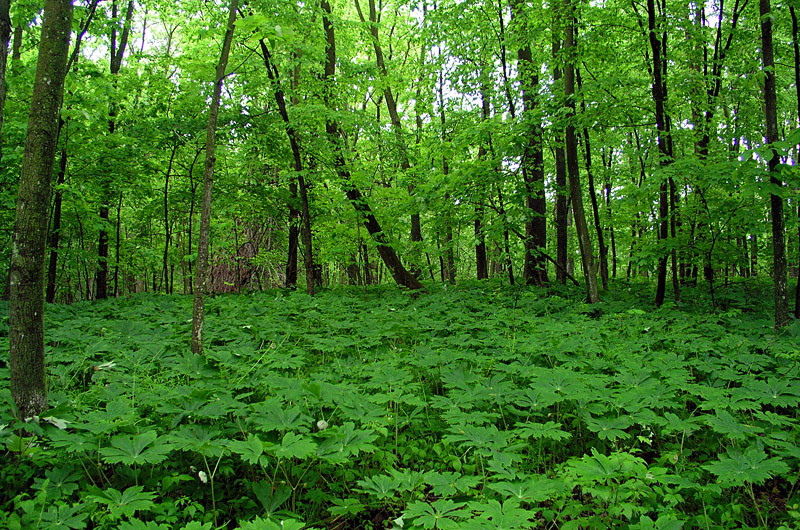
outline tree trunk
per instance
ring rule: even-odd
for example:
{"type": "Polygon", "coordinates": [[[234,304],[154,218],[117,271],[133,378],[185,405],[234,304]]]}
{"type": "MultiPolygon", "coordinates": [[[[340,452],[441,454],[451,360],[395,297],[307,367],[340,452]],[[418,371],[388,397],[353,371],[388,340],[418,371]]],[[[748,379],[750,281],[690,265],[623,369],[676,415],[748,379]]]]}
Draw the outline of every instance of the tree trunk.
{"type": "MultiPolygon", "coordinates": [[[[96,299],[107,299],[108,291],[108,234],[107,229],[112,191],[110,179],[104,175],[101,185],[101,205],[99,210],[100,224],[98,243],[98,259],[96,277],[96,299]]],[[[118,48],[117,44],[117,32],[116,27],[112,25],[111,36],[110,59],[110,72],[113,78],[117,76],[119,72],[127,43],[134,7],[134,1],[130,0],[128,6],[118,48]]],[[[116,107],[112,100],[109,112],[108,130],[111,135],[115,133],[116,119],[116,107]]],[[[112,18],[117,19],[117,7],[116,0],[112,4],[112,18]]],[[[112,83],[116,86],[116,80],[112,83]]]]}
{"type": "Polygon", "coordinates": [[[169,249],[171,242],[171,233],[169,221],[169,210],[168,205],[169,183],[172,171],[174,160],[178,149],[178,145],[177,141],[173,146],[165,175],[163,195],[163,211],[165,244],[162,263],[162,272],[165,283],[165,290],[166,294],[171,294],[171,290],[168,283],[169,267],[168,261],[169,255],[169,249]]]}
{"type": "MultiPolygon", "coordinates": [[[[772,225],[774,289],[774,324],[776,330],[786,326],[788,322],[788,303],[787,266],[784,233],[783,199],[780,195],[770,194],[772,225]]],[[[760,0],[762,54],[765,79],[764,95],[765,101],[766,135],[768,144],[772,145],[778,141],[776,88],[775,83],[773,51],[772,22],[770,0],[760,0]]],[[[780,159],[777,151],[773,148],[768,163],[769,178],[772,185],[779,188],[784,185],[778,177],[777,169],[780,159]]]]}
{"type": "MultiPolygon", "coordinates": [[[[608,248],[605,242],[603,228],[601,222],[592,166],[590,135],[588,128],[584,127],[582,129],[584,144],[584,155],[589,191],[590,200],[597,237],[599,252],[601,282],[604,290],[608,290],[608,282],[609,278],[608,267],[608,248]]],[[[582,91],[582,83],[580,71],[577,67],[575,72],[578,89],[582,91]]],[[[581,108],[582,112],[586,112],[585,100],[581,94],[581,108]]]]}
{"type": "Polygon", "coordinates": [[[227,24],[222,49],[215,73],[213,94],[209,110],[208,123],[206,133],[206,152],[201,210],[201,217],[198,240],[198,254],[194,292],[191,350],[194,354],[203,354],[203,336],[205,297],[209,289],[209,239],[212,198],[213,177],[215,164],[216,132],[221,96],[221,92],[234,32],[234,26],[238,4],[238,0],[231,0],[227,24]]]}
{"type": "MultiPolygon", "coordinates": [[[[475,213],[474,224],[476,267],[476,275],[478,280],[487,279],[489,278],[486,248],[485,234],[482,226],[484,215],[484,203],[485,188],[482,183],[482,178],[479,176],[479,181],[476,185],[475,213]]],[[[490,118],[490,109],[486,84],[482,84],[481,89],[481,107],[482,111],[481,118],[485,123],[490,118]]],[[[487,151],[482,142],[478,150],[478,158],[479,162],[483,162],[487,154],[487,151]]]]}
{"type": "MultiPolygon", "coordinates": [[[[798,121],[800,124],[800,45],[798,31],[798,19],[794,7],[790,7],[790,13],[792,20],[792,36],[794,56],[794,73],[797,101],[797,113],[798,121]]],[[[795,304],[794,317],[800,320],[800,275],[799,273],[795,293],[795,304]]],[[[800,272],[800,204],[798,204],[797,212],[798,222],[798,269],[800,272]]],[[[800,146],[797,151],[800,153],[800,146]]]]}
{"type": "MultiPolygon", "coordinates": [[[[556,180],[555,178],[556,196],[555,216],[556,234],[556,261],[559,265],[556,269],[556,278],[558,282],[565,285],[567,281],[566,271],[567,267],[568,239],[568,201],[569,193],[567,184],[565,152],[562,143],[564,139],[564,130],[554,126],[556,141],[554,151],[556,180]]],[[[555,59],[559,53],[561,37],[557,36],[553,38],[552,54],[555,59]]],[[[562,77],[561,67],[555,66],[553,73],[554,82],[560,81],[562,77]]]]}
{"type": "Polygon", "coordinates": [[[55,300],[56,288],[57,263],[61,224],[62,208],[62,202],[63,192],[61,188],[65,181],[65,177],[67,162],[67,153],[66,144],[61,149],[57,182],[57,186],[53,203],[52,226],[51,226],[48,245],[50,249],[47,277],[46,298],[46,303],[54,303],[55,300]]]}
{"type": "MultiPolygon", "coordinates": [[[[346,166],[341,144],[341,133],[338,123],[332,119],[327,119],[326,124],[326,132],[333,148],[334,165],[347,197],[359,215],[365,227],[376,242],[378,251],[383,261],[398,285],[402,285],[414,290],[422,289],[422,285],[417,278],[406,269],[395,252],[368,204],[362,194],[353,183],[349,170],[346,166]]],[[[332,86],[335,69],[336,57],[334,28],[331,22],[331,8],[328,0],[321,0],[321,5],[323,12],[323,25],[326,37],[326,58],[324,76],[327,86],[332,86]]],[[[325,96],[327,101],[330,106],[329,96],[325,96]]]]}
{"type": "MultiPolygon", "coordinates": [[[[652,50],[653,76],[652,94],[655,105],[655,111],[658,149],[661,156],[660,165],[664,167],[670,163],[672,154],[669,148],[669,124],[665,109],[667,97],[666,90],[665,54],[662,49],[666,38],[666,30],[661,38],[657,35],[657,26],[655,0],[647,0],[649,41],[652,50]]],[[[660,184],[659,193],[659,220],[658,239],[665,243],[669,237],[669,182],[665,177],[660,184]]],[[[656,306],[660,306],[664,303],[666,284],[668,254],[663,249],[658,261],[657,288],[655,300],[656,306]]]]}
{"type": "Polygon", "coordinates": [[[44,261],[50,201],[50,192],[60,108],[62,101],[72,17],[72,0],[45,0],[36,74],[31,102],[15,217],[14,238],[11,260],[11,279],[9,333],[11,392],[17,409],[18,418],[23,419],[40,413],[47,407],[47,393],[44,360],[43,316],[44,304],[44,261]]]}
{"type": "MultiPolygon", "coordinates": [[[[407,147],[403,135],[403,129],[397,108],[397,103],[388,81],[388,70],[385,63],[383,51],[379,39],[379,18],[374,0],[368,0],[369,8],[369,31],[376,59],[376,63],[381,73],[384,82],[383,95],[386,103],[400,156],[400,167],[404,175],[408,176],[411,168],[407,147]]],[[[412,272],[417,279],[421,273],[418,265],[420,245],[422,239],[420,215],[418,211],[413,211],[410,216],[410,239],[412,243],[412,249],[413,261],[411,265],[412,272]]],[[[362,23],[367,24],[360,5],[359,0],[355,0],[355,7],[362,23]]],[[[414,187],[412,183],[408,187],[409,194],[413,194],[414,187]]],[[[427,14],[427,7],[423,5],[423,10],[427,14]]]]}
{"type": "Polygon", "coordinates": [[[0,161],[2,161],[2,138],[3,112],[7,89],[5,78],[7,62],[8,50],[11,32],[11,24],[9,12],[10,10],[10,0],[0,0],[0,161]]]}
{"type": "Polygon", "coordinates": [[[279,71],[273,61],[272,56],[265,42],[262,38],[259,42],[265,66],[270,80],[273,85],[274,95],[290,145],[292,153],[296,180],[292,179],[290,186],[292,202],[300,198],[301,208],[299,212],[294,204],[290,204],[290,239],[289,243],[290,251],[287,263],[287,287],[296,284],[297,278],[297,231],[296,219],[301,222],[301,234],[305,250],[304,261],[306,271],[307,293],[313,296],[317,277],[316,267],[314,263],[307,186],[302,174],[303,166],[298,135],[290,122],[284,93],[280,81],[279,71]],[[290,284],[290,271],[293,276],[290,284]]]}
{"type": "MultiPolygon", "coordinates": [[[[545,256],[547,217],[544,189],[544,170],[541,119],[536,117],[539,79],[538,73],[539,67],[533,64],[531,46],[526,43],[518,49],[517,56],[524,111],[523,122],[528,123],[521,164],[521,168],[526,195],[525,199],[527,220],[525,226],[525,257],[523,275],[528,285],[541,285],[548,282],[545,256]]],[[[511,0],[512,17],[519,17],[522,6],[520,0],[511,0]]]]}
{"type": "Polygon", "coordinates": [[[599,301],[599,295],[589,232],[586,221],[580,182],[577,142],[574,123],[575,113],[575,103],[574,99],[575,87],[575,61],[574,26],[575,22],[573,6],[570,0],[564,0],[566,15],[566,26],[565,49],[567,60],[565,67],[564,84],[568,120],[566,128],[566,157],[568,175],[574,220],[582,260],[582,264],[588,303],[595,303],[599,301]]]}

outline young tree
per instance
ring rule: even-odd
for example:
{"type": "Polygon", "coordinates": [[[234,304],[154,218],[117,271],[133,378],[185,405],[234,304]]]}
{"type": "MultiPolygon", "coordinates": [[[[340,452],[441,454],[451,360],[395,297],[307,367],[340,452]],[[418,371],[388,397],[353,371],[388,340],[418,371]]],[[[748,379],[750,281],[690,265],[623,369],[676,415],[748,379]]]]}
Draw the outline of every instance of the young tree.
{"type": "MultiPolygon", "coordinates": [[[[111,183],[109,177],[104,175],[101,185],[102,192],[100,210],[99,208],[100,226],[98,240],[98,258],[96,278],[96,299],[105,299],[108,295],[108,251],[109,251],[107,226],[109,218],[110,205],[112,198],[111,183]]],[[[134,7],[134,0],[129,0],[119,43],[117,43],[116,19],[112,21],[110,56],[110,72],[113,79],[119,74],[129,35],[134,7]]],[[[112,100],[109,110],[108,130],[113,136],[116,126],[116,117],[117,113],[116,102],[112,100]]],[[[117,2],[112,0],[112,18],[117,19],[117,2]]]]}
{"type": "Polygon", "coordinates": [[[27,130],[16,209],[13,246],[10,271],[10,304],[9,335],[11,379],[11,392],[20,418],[26,418],[39,413],[47,407],[47,393],[44,363],[43,313],[44,307],[44,260],[47,231],[51,183],[59,116],[62,99],[72,18],[72,0],[46,0],[44,10],[36,73],[27,130]]]}
{"type": "Polygon", "coordinates": [[[195,279],[191,347],[193,353],[203,354],[203,333],[205,296],[208,292],[209,274],[209,240],[213,179],[215,162],[216,132],[221,96],[221,92],[233,36],[238,4],[238,0],[231,0],[227,25],[220,57],[216,68],[212,98],[209,110],[208,121],[206,132],[206,152],[199,233],[197,266],[195,279]]]}
{"type": "Polygon", "coordinates": [[[7,60],[11,31],[11,22],[9,13],[10,9],[10,0],[0,0],[0,162],[2,159],[2,138],[3,112],[6,96],[6,84],[5,79],[7,60]]]}
{"type": "Polygon", "coordinates": [[[568,111],[567,116],[568,120],[566,128],[566,161],[574,220],[579,244],[588,303],[595,303],[599,301],[599,295],[591,244],[588,227],[585,216],[579,173],[578,146],[574,122],[575,112],[575,103],[574,99],[575,89],[575,26],[574,9],[571,0],[564,0],[566,18],[565,47],[566,62],[564,76],[564,87],[568,111]]]}
{"type": "MultiPolygon", "coordinates": [[[[774,323],[776,330],[788,325],[788,302],[787,269],[784,233],[783,198],[778,194],[772,192],[770,196],[773,248],[774,300],[774,323]]],[[[764,96],[765,103],[766,137],[768,144],[772,145],[778,141],[777,114],[777,104],[775,80],[773,50],[772,19],[770,4],[770,0],[760,0],[761,30],[763,70],[765,75],[764,96]]],[[[780,161],[778,153],[773,148],[769,156],[768,167],[770,182],[775,188],[781,188],[783,184],[777,173],[777,167],[780,161]]]]}

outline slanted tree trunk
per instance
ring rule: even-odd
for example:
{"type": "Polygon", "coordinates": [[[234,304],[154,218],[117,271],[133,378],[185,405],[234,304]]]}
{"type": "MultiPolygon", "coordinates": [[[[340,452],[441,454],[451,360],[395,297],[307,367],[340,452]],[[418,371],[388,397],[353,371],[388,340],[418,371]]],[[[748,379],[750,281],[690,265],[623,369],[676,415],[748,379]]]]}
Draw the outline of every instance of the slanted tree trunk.
{"type": "MultiPolygon", "coordinates": [[[[382,47],[379,38],[379,15],[374,0],[368,0],[369,8],[369,31],[376,59],[376,63],[381,73],[384,82],[383,95],[386,102],[400,157],[400,166],[403,173],[407,176],[411,167],[406,144],[403,138],[403,129],[397,108],[396,98],[388,82],[389,73],[386,66],[382,47]]],[[[420,245],[422,239],[420,215],[418,211],[413,211],[410,216],[410,239],[412,243],[413,261],[411,265],[412,273],[418,278],[421,273],[418,265],[420,245]]],[[[359,0],[355,0],[355,7],[362,23],[367,23],[363,14],[359,0]]],[[[415,187],[411,183],[408,187],[409,194],[413,194],[415,187]]],[[[423,4],[423,11],[427,15],[427,6],[423,4]]]]}
{"type": "Polygon", "coordinates": [[[9,337],[11,390],[19,418],[23,419],[39,413],[47,407],[47,393],[44,362],[43,314],[44,308],[44,260],[50,202],[50,192],[60,109],[62,101],[72,17],[72,0],[45,0],[36,74],[31,102],[15,217],[14,238],[11,261],[9,337]]]}
{"type": "Polygon", "coordinates": [[[290,252],[287,264],[287,286],[294,285],[289,283],[290,275],[290,264],[294,268],[293,281],[296,285],[297,273],[297,226],[295,222],[296,217],[300,218],[303,244],[305,249],[304,262],[306,270],[307,293],[313,296],[315,287],[316,271],[313,255],[311,226],[306,183],[302,174],[303,166],[298,135],[290,122],[284,93],[282,88],[278,69],[265,42],[262,38],[259,42],[266,69],[274,90],[274,95],[289,141],[293,157],[294,169],[296,173],[290,184],[291,195],[293,203],[298,197],[298,187],[300,194],[301,210],[297,211],[296,206],[290,204],[290,252]]]}
{"type": "MultiPolygon", "coordinates": [[[[608,248],[605,241],[602,224],[600,218],[599,209],[592,165],[590,135],[587,127],[583,127],[582,130],[584,142],[584,153],[585,165],[587,176],[590,200],[599,249],[600,271],[602,286],[604,290],[608,290],[608,248]]],[[[576,68],[576,78],[578,89],[582,91],[582,81],[579,69],[576,68]]],[[[581,109],[585,114],[586,110],[585,100],[581,94],[581,109]]]]}
{"type": "Polygon", "coordinates": [[[564,82],[567,109],[566,144],[566,159],[571,199],[575,226],[579,244],[588,303],[595,303],[599,301],[599,295],[591,244],[588,227],[585,216],[579,173],[578,149],[574,123],[575,113],[575,75],[574,12],[571,0],[564,0],[566,20],[565,45],[566,60],[564,82]]]}
{"type": "MultiPolygon", "coordinates": [[[[101,183],[101,205],[99,210],[100,224],[98,242],[98,259],[96,277],[96,299],[105,299],[108,295],[108,252],[109,248],[107,227],[109,218],[110,205],[112,197],[111,182],[108,176],[104,176],[101,183]]],[[[128,38],[134,7],[134,1],[130,0],[128,6],[118,48],[117,44],[117,33],[116,26],[112,26],[111,35],[110,60],[110,71],[112,78],[117,76],[120,70],[128,38]]],[[[112,136],[115,131],[117,110],[113,100],[109,110],[108,130],[112,136]]],[[[117,7],[116,0],[112,4],[112,18],[117,19],[117,7]]]]}
{"type": "Polygon", "coordinates": [[[227,24],[220,57],[215,73],[213,94],[209,110],[208,123],[206,133],[206,152],[201,209],[201,217],[198,238],[198,253],[194,292],[191,350],[194,354],[203,354],[203,337],[205,297],[209,290],[209,241],[213,178],[215,162],[216,132],[221,96],[221,92],[234,32],[234,26],[238,4],[238,0],[231,0],[227,24]]]}
{"type": "MultiPolygon", "coordinates": [[[[376,242],[378,251],[383,261],[395,280],[397,284],[416,290],[423,287],[417,278],[406,269],[390,244],[388,238],[381,228],[370,207],[361,193],[354,184],[344,158],[341,143],[341,131],[337,121],[329,118],[326,122],[326,132],[333,148],[333,165],[340,179],[347,197],[359,215],[366,229],[376,242]]],[[[336,61],[335,36],[334,28],[331,22],[332,11],[328,0],[320,0],[323,13],[323,27],[326,37],[326,59],[324,73],[324,78],[328,86],[332,86],[336,61]]],[[[329,92],[326,96],[327,104],[331,105],[329,92]]]]}
{"type": "MultiPolygon", "coordinates": [[[[784,233],[783,198],[776,194],[770,194],[772,225],[774,292],[774,325],[776,330],[786,326],[788,322],[788,301],[787,266],[784,233]]],[[[764,95],[765,101],[766,135],[768,144],[772,145],[778,141],[776,88],[774,70],[772,24],[770,0],[760,0],[762,56],[765,79],[764,95]]],[[[782,187],[783,183],[778,177],[777,169],[780,159],[777,151],[773,149],[768,164],[770,183],[776,187],[782,187]]]]}

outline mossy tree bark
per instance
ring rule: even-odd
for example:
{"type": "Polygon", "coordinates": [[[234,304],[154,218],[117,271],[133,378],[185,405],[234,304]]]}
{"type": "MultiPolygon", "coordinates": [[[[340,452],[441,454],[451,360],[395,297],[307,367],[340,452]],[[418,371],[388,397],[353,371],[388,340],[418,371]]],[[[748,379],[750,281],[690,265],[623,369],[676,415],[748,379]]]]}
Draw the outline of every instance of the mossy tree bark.
{"type": "Polygon", "coordinates": [[[31,102],[15,217],[14,240],[11,258],[9,340],[12,395],[20,418],[26,418],[39,413],[47,407],[47,392],[45,374],[43,324],[44,296],[44,262],[47,233],[51,183],[57,137],[59,116],[62,100],[72,18],[72,0],[47,0],[45,3],[36,74],[31,102]]]}
{"type": "Polygon", "coordinates": [[[198,255],[194,291],[192,334],[191,350],[194,354],[203,354],[203,336],[205,297],[208,291],[209,279],[209,239],[212,198],[213,178],[215,162],[216,132],[221,96],[222,84],[224,79],[234,31],[234,25],[237,13],[238,0],[231,0],[227,25],[219,61],[216,67],[214,89],[209,112],[208,123],[206,131],[206,157],[205,161],[200,223],[198,241],[198,255]]]}

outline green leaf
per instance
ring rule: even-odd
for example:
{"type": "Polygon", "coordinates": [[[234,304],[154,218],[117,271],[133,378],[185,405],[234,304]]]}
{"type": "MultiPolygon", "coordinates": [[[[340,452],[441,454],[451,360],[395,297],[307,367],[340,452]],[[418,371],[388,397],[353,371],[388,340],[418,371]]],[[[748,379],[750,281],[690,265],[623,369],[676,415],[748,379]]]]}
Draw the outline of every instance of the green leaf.
{"type": "Polygon", "coordinates": [[[98,451],[103,457],[103,461],[110,464],[121,463],[128,465],[153,464],[162,462],[172,450],[172,446],[162,438],[156,443],[158,436],[156,432],[152,430],[139,435],[129,436],[121,434],[114,436],[111,440],[111,447],[102,448],[98,451]]]}
{"type": "Polygon", "coordinates": [[[87,499],[93,502],[106,505],[113,518],[119,518],[120,516],[131,517],[138,511],[149,511],[156,506],[152,501],[155,497],[155,493],[149,492],[144,492],[142,486],[132,486],[121,492],[113,488],[108,488],[104,490],[94,487],[90,488],[91,494],[87,496],[87,499]]]}
{"type": "Polygon", "coordinates": [[[751,445],[743,452],[736,448],[728,448],[726,454],[720,455],[717,461],[701,466],[718,476],[720,483],[724,486],[741,486],[747,483],[760,484],[772,477],[789,471],[788,466],[778,457],[768,458],[760,441],[755,444],[751,445]]]}
{"type": "Polygon", "coordinates": [[[234,454],[238,454],[243,460],[252,465],[257,464],[264,451],[264,443],[254,434],[250,433],[245,441],[234,440],[229,443],[228,446],[234,454]]]}
{"type": "Polygon", "coordinates": [[[302,460],[316,453],[317,446],[312,440],[307,437],[289,431],[284,437],[280,445],[275,445],[266,449],[271,453],[278,458],[294,458],[302,460]]]}

